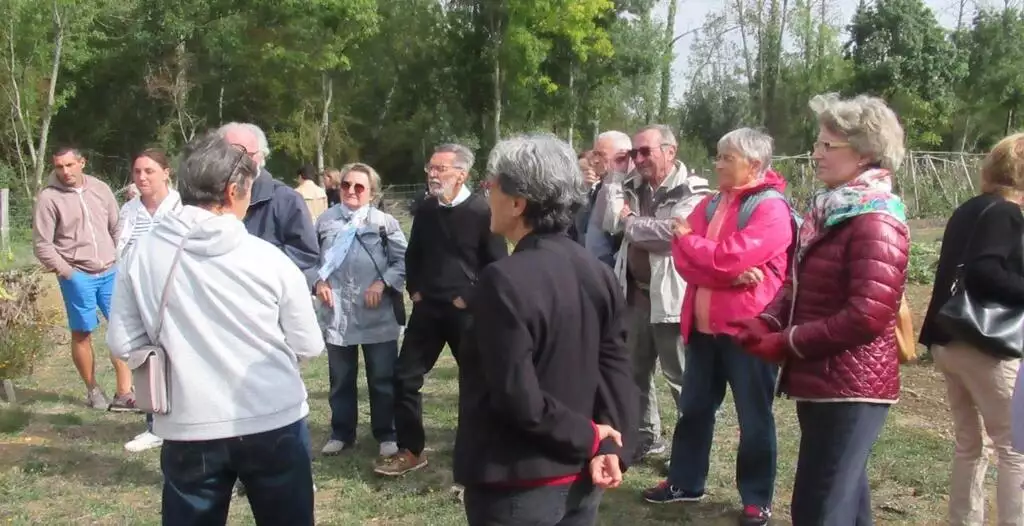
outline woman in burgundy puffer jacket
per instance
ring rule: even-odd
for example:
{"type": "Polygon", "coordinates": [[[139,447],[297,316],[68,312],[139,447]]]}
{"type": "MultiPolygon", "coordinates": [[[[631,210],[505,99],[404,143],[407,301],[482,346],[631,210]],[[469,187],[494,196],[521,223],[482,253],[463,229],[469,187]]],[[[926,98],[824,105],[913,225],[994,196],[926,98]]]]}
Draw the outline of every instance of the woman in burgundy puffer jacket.
{"type": "Polygon", "coordinates": [[[742,321],[739,338],[748,351],[770,361],[784,364],[779,379],[779,391],[796,400],[801,440],[791,506],[793,526],[871,525],[870,491],[866,471],[869,454],[880,433],[890,406],[899,398],[899,375],[895,323],[906,280],[909,240],[903,203],[892,191],[892,172],[899,166],[904,154],[903,131],[894,113],[881,99],[863,96],[841,101],[835,94],[812,98],[810,105],[819,118],[819,133],[812,156],[817,162],[817,178],[827,186],[815,195],[799,235],[798,259],[783,290],[759,318],[742,321]]]}

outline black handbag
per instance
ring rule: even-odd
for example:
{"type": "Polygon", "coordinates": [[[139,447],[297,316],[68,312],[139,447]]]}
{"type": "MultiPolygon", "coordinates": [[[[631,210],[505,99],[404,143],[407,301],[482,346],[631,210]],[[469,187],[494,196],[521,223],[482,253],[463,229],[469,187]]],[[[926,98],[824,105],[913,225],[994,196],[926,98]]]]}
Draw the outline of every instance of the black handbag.
{"type": "MultiPolygon", "coordinates": [[[[952,296],[941,308],[937,314],[937,320],[948,334],[956,339],[970,344],[987,353],[1005,360],[1024,357],[1024,309],[1018,306],[1007,306],[1000,303],[980,300],[972,296],[964,280],[965,262],[961,261],[957,268],[956,274],[951,288],[952,296]]],[[[968,246],[964,253],[964,259],[971,253],[971,249],[978,226],[984,216],[996,203],[990,203],[979,215],[972,230],[968,246]]]]}
{"type": "MultiPolygon", "coordinates": [[[[394,315],[399,326],[405,326],[407,322],[407,317],[404,294],[401,290],[396,289],[389,285],[385,281],[381,270],[374,259],[373,255],[362,241],[357,233],[355,238],[363,249],[368,254],[377,274],[379,279],[385,284],[385,289],[384,293],[390,298],[394,315]]],[[[390,253],[386,228],[383,224],[378,231],[384,253],[386,259],[390,259],[390,253]]]]}

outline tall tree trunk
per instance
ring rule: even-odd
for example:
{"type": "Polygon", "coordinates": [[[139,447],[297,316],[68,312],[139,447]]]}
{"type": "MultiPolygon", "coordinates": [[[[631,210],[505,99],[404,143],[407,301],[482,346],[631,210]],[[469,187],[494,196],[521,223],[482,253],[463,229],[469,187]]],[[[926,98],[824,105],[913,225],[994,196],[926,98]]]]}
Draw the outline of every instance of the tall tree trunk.
{"type": "Polygon", "coordinates": [[[325,164],[324,157],[324,150],[330,129],[330,110],[333,98],[333,79],[328,72],[324,71],[321,75],[323,104],[319,128],[318,127],[316,158],[317,173],[323,173],[325,164]]]}
{"type": "Polygon", "coordinates": [[[55,94],[60,68],[65,32],[65,24],[59,8],[58,0],[53,1],[53,19],[55,35],[54,40],[54,48],[51,73],[49,81],[47,100],[42,119],[39,137],[39,143],[35,160],[34,172],[36,189],[41,188],[43,183],[43,174],[45,166],[44,158],[48,143],[48,135],[53,115],[55,111],[55,94]]]}
{"type": "Polygon", "coordinates": [[[673,54],[673,45],[675,41],[674,35],[675,21],[678,5],[678,0],[670,0],[668,8],[664,45],[661,68],[660,104],[659,105],[659,121],[666,122],[668,116],[668,112],[671,89],[671,78],[673,54]]]}
{"type": "Polygon", "coordinates": [[[574,83],[575,79],[574,70],[575,72],[575,62],[571,57],[570,60],[568,86],[570,102],[569,120],[568,124],[567,141],[570,147],[574,146],[575,125],[577,109],[575,89],[574,83]]]}
{"type": "Polygon", "coordinates": [[[218,100],[218,125],[224,124],[223,115],[224,98],[225,90],[225,84],[223,80],[221,80],[220,84],[218,100]]]}

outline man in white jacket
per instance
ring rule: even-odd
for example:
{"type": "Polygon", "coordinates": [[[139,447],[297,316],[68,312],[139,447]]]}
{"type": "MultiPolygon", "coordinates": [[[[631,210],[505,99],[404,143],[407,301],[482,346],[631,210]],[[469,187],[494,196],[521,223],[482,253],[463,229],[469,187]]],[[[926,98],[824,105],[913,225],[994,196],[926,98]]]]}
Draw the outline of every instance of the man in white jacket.
{"type": "Polygon", "coordinates": [[[677,142],[671,130],[665,125],[653,125],[642,129],[633,136],[633,149],[629,152],[636,169],[622,182],[608,182],[605,186],[608,192],[608,208],[604,215],[604,229],[611,233],[624,233],[624,240],[616,257],[615,272],[626,296],[630,314],[627,345],[633,354],[635,379],[641,392],[641,437],[636,461],[646,455],[664,453],[667,447],[661,436],[661,422],[654,382],[654,372],[659,361],[678,408],[685,360],[681,340],[679,319],[686,284],[677,273],[672,262],[671,245],[676,217],[685,219],[701,200],[711,193],[707,180],[689,174],[682,162],[676,160],[677,142]]]}
{"type": "Polygon", "coordinates": [[[154,416],[154,433],[164,439],[161,463],[164,479],[162,518],[164,525],[225,524],[232,487],[238,477],[245,483],[256,524],[313,525],[313,489],[311,467],[303,435],[308,408],[307,395],[298,367],[299,360],[319,355],[325,347],[302,272],[275,246],[248,233],[241,220],[247,210],[256,167],[244,151],[209,133],[189,143],[178,171],[183,210],[156,225],[124,262],[117,283],[107,343],[113,356],[123,359],[144,344],[160,344],[167,352],[171,412],[154,416]],[[161,317],[161,303],[164,293],[169,294],[161,317]]]}

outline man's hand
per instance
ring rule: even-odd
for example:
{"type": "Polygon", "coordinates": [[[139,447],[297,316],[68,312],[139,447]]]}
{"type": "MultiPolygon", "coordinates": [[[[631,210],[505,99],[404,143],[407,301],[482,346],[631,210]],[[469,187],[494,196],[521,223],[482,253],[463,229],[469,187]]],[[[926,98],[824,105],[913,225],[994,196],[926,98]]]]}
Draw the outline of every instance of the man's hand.
{"type": "Polygon", "coordinates": [[[612,454],[605,454],[594,457],[590,462],[590,473],[592,481],[594,485],[603,489],[610,489],[618,487],[621,483],[623,478],[619,459],[618,455],[612,454]]]}
{"type": "Polygon", "coordinates": [[[676,217],[674,220],[674,225],[673,232],[676,237],[683,237],[692,233],[692,229],[686,220],[681,218],[676,217]]]}
{"type": "Polygon", "coordinates": [[[327,306],[333,308],[334,304],[333,299],[333,293],[329,285],[325,281],[321,280],[316,283],[315,288],[316,295],[319,300],[327,306]]]}
{"type": "Polygon", "coordinates": [[[466,309],[466,304],[462,298],[461,297],[457,297],[453,300],[453,304],[456,308],[461,309],[466,309]]]}
{"type": "Polygon", "coordinates": [[[583,171],[584,181],[586,185],[591,186],[597,183],[600,179],[595,170],[593,168],[583,171]]]}
{"type": "Polygon", "coordinates": [[[624,219],[632,215],[633,215],[633,213],[630,208],[627,204],[623,204],[623,206],[619,213],[620,219],[624,219]]]}
{"type": "Polygon", "coordinates": [[[414,303],[421,301],[422,297],[420,293],[416,292],[411,295],[411,301],[414,303]]]}
{"type": "Polygon", "coordinates": [[[385,286],[383,282],[378,279],[369,286],[364,295],[366,306],[371,309],[377,308],[380,304],[382,296],[385,286]]]}
{"type": "Polygon", "coordinates": [[[739,287],[744,286],[749,286],[759,284],[764,278],[764,274],[758,267],[753,267],[748,269],[742,273],[734,280],[732,284],[739,287]]]}

